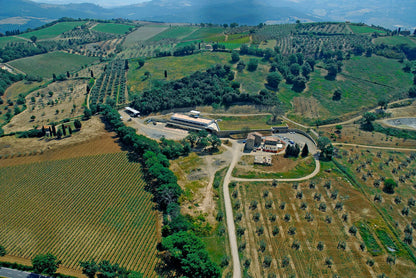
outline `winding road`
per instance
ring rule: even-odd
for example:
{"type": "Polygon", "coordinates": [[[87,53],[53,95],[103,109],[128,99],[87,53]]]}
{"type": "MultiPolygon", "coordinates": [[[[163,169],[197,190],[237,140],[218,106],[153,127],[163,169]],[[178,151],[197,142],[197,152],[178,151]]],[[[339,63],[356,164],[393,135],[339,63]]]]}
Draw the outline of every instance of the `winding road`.
{"type": "Polygon", "coordinates": [[[223,187],[223,191],[225,207],[226,219],[230,246],[233,264],[233,278],[241,278],[241,269],[238,251],[237,238],[236,236],[234,220],[230,195],[229,192],[229,185],[230,181],[264,181],[266,182],[275,180],[280,181],[303,181],[312,178],[318,174],[320,170],[320,163],[318,158],[319,154],[314,154],[314,157],[316,166],[314,171],[310,174],[304,177],[299,178],[281,179],[248,179],[238,178],[232,177],[232,173],[234,168],[242,156],[242,152],[244,145],[235,140],[230,140],[232,143],[232,160],[230,164],[229,168],[224,179],[223,187]]]}

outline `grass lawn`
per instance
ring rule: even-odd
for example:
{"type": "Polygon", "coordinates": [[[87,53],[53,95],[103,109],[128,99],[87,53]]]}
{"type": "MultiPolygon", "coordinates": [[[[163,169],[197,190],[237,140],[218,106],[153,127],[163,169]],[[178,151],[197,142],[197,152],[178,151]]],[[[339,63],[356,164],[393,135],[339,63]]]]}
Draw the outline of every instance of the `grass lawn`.
{"type": "Polygon", "coordinates": [[[57,75],[62,74],[67,72],[65,71],[73,72],[79,70],[83,66],[91,64],[99,59],[95,57],[88,57],[80,55],[64,53],[65,52],[53,52],[40,55],[33,56],[15,60],[9,63],[13,66],[26,73],[27,74],[49,78],[51,78],[54,73],[57,75]]]}
{"type": "Polygon", "coordinates": [[[272,127],[266,123],[272,116],[270,115],[263,115],[259,116],[237,116],[233,117],[229,116],[222,116],[220,117],[221,121],[217,122],[221,130],[240,130],[245,127],[250,127],[250,129],[266,129],[272,127]]]}
{"type": "Polygon", "coordinates": [[[131,29],[129,28],[134,28],[134,26],[122,24],[110,23],[98,23],[93,29],[93,30],[106,33],[120,34],[121,35],[125,34],[131,29]]]}
{"type": "Polygon", "coordinates": [[[85,23],[85,21],[77,21],[75,22],[60,22],[52,26],[46,28],[31,32],[19,35],[21,37],[28,38],[29,40],[31,36],[36,36],[38,40],[43,39],[50,39],[56,37],[61,34],[85,23]]]}
{"type": "Polygon", "coordinates": [[[130,88],[130,92],[137,93],[145,89],[150,88],[150,84],[151,80],[164,79],[164,70],[167,70],[168,76],[167,80],[174,80],[182,78],[191,74],[199,70],[204,70],[218,63],[223,64],[227,63],[230,59],[230,54],[226,53],[220,53],[204,52],[198,54],[180,57],[168,57],[156,58],[148,60],[142,68],[138,69],[138,62],[134,60],[130,62],[130,69],[128,72],[128,85],[130,88]],[[147,71],[151,72],[151,76],[148,80],[142,81],[144,74],[147,71]]]}
{"type": "Polygon", "coordinates": [[[398,45],[404,44],[415,47],[416,45],[416,40],[415,38],[400,36],[390,36],[386,37],[380,37],[375,39],[374,42],[375,44],[379,44],[383,43],[387,45],[397,46],[398,45]]]}
{"type": "Polygon", "coordinates": [[[0,48],[1,48],[5,47],[8,43],[13,42],[18,42],[22,43],[23,42],[27,42],[27,41],[21,38],[12,36],[7,36],[9,37],[0,37],[0,48]]]}
{"type": "Polygon", "coordinates": [[[384,34],[385,32],[381,30],[375,29],[371,27],[367,26],[349,25],[349,26],[354,33],[357,34],[361,34],[372,33],[376,32],[377,33],[384,34]]]}

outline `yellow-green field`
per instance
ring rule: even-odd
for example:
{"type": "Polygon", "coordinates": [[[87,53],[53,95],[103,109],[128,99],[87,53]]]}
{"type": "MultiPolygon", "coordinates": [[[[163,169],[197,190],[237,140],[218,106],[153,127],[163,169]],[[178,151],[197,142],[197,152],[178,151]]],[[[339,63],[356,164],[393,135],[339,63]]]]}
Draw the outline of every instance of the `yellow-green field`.
{"type": "Polygon", "coordinates": [[[98,155],[53,161],[48,161],[0,168],[0,201],[3,205],[0,214],[0,241],[10,255],[29,259],[40,253],[51,252],[62,260],[62,266],[80,270],[79,261],[92,259],[99,260],[109,260],[129,269],[143,272],[146,277],[157,277],[153,269],[158,261],[156,254],[156,246],[160,237],[157,213],[151,200],[152,195],[144,190],[145,183],[143,179],[140,164],[129,161],[126,152],[98,155]]]}
{"type": "Polygon", "coordinates": [[[62,52],[58,51],[19,59],[10,62],[11,65],[24,72],[29,75],[45,77],[52,78],[52,74],[56,74],[57,76],[60,74],[64,74],[68,71],[71,72],[79,70],[82,66],[86,66],[93,63],[99,59],[95,57],[90,57],[62,52]]]}

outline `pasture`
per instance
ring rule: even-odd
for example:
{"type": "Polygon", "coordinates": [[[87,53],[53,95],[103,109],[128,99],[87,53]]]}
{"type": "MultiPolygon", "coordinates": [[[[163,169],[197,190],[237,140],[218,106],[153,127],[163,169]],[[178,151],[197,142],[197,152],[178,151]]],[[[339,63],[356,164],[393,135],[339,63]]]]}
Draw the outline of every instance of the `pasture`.
{"type": "Polygon", "coordinates": [[[24,72],[27,74],[35,76],[40,76],[46,78],[52,78],[53,74],[59,75],[60,74],[65,74],[67,71],[72,72],[79,70],[81,67],[86,66],[95,62],[99,59],[95,57],[90,57],[62,52],[52,52],[49,53],[18,59],[10,62],[11,65],[24,72]]]}
{"type": "Polygon", "coordinates": [[[265,182],[238,183],[231,189],[238,240],[240,258],[243,272],[256,277],[273,277],[267,275],[306,277],[332,277],[336,274],[342,277],[373,277],[382,274],[405,277],[411,277],[416,269],[405,253],[398,253],[394,264],[387,264],[388,249],[381,244],[377,230],[385,231],[391,240],[395,242],[390,230],[371,203],[341,175],[332,163],[324,163],[323,167],[327,172],[322,173],[311,181],[296,183],[277,182],[275,186],[265,182]],[[361,221],[368,221],[367,236],[364,240],[361,231],[357,227],[361,221]],[[375,246],[380,246],[376,257],[368,249],[375,246]],[[368,238],[375,238],[378,243],[368,247],[368,238]],[[365,242],[363,251],[360,246],[361,242],[365,242]],[[350,228],[354,226],[356,230],[350,228]]]}
{"type": "Polygon", "coordinates": [[[93,30],[106,33],[109,33],[121,35],[128,33],[134,26],[130,25],[121,24],[111,23],[100,23],[95,26],[91,29],[93,30]]]}
{"type": "Polygon", "coordinates": [[[397,36],[389,36],[387,37],[381,37],[374,39],[374,43],[378,45],[379,44],[383,43],[387,45],[398,46],[404,44],[414,47],[416,46],[416,39],[411,37],[397,36]]]}
{"type": "Polygon", "coordinates": [[[152,195],[144,190],[145,183],[143,179],[140,164],[129,161],[126,152],[114,153],[35,163],[0,168],[0,185],[2,193],[0,199],[3,204],[8,204],[0,213],[0,221],[1,225],[0,240],[10,255],[27,259],[33,258],[36,254],[50,252],[62,260],[62,266],[79,271],[79,261],[92,259],[99,260],[109,260],[129,269],[143,272],[146,277],[157,277],[153,269],[158,261],[156,254],[156,246],[160,236],[157,212],[153,210],[152,195]]]}
{"type": "Polygon", "coordinates": [[[36,36],[38,40],[51,39],[56,37],[63,33],[72,29],[75,27],[81,26],[82,24],[87,23],[84,21],[77,21],[73,22],[59,22],[49,27],[45,28],[35,31],[27,33],[21,34],[18,36],[24,38],[29,39],[33,36],[36,36]]]}
{"type": "Polygon", "coordinates": [[[361,56],[357,57],[356,56],[344,62],[343,72],[339,73],[336,80],[328,80],[325,78],[326,70],[317,68],[311,75],[310,81],[307,84],[308,90],[302,94],[305,97],[314,97],[318,102],[319,106],[317,116],[302,119],[306,122],[312,123],[317,119],[339,118],[341,119],[349,115],[359,113],[369,108],[377,106],[378,99],[383,96],[388,99],[397,98],[405,88],[411,85],[412,79],[412,75],[402,71],[402,66],[398,61],[378,56],[374,56],[370,58],[361,56]],[[341,91],[341,100],[337,101],[332,99],[333,94],[337,89],[341,91]]]}
{"type": "Polygon", "coordinates": [[[220,53],[205,52],[189,56],[175,57],[169,57],[155,58],[147,60],[144,66],[138,69],[138,63],[135,59],[128,64],[130,68],[127,75],[129,90],[134,93],[138,93],[143,90],[150,88],[152,80],[164,79],[164,71],[167,70],[167,74],[168,76],[166,80],[174,80],[182,78],[199,70],[204,70],[218,63],[223,64],[227,63],[230,59],[230,54],[226,53],[220,53]],[[146,71],[150,72],[151,77],[146,79],[144,75],[146,71]]]}

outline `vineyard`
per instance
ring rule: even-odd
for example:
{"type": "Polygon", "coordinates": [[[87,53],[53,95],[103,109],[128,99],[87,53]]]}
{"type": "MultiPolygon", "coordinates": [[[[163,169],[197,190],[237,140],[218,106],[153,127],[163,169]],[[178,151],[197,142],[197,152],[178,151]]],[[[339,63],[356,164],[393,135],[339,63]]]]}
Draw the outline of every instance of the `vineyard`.
{"type": "Polygon", "coordinates": [[[335,172],[307,182],[299,183],[239,183],[231,189],[238,240],[238,245],[243,271],[255,277],[289,277],[293,275],[297,277],[333,277],[337,275],[344,277],[374,277],[382,273],[395,276],[410,277],[416,270],[408,255],[397,242],[389,227],[367,199],[357,190],[335,172]],[[385,238],[394,244],[382,245],[385,238]],[[393,252],[389,246],[397,248],[393,252]]]}
{"type": "Polygon", "coordinates": [[[152,195],[145,191],[140,165],[129,161],[125,152],[99,155],[0,168],[0,185],[2,193],[0,199],[4,207],[0,212],[0,240],[10,255],[29,259],[40,253],[51,252],[63,261],[63,266],[80,270],[79,261],[92,259],[99,260],[109,260],[126,268],[143,272],[146,277],[155,277],[154,268],[158,260],[156,256],[156,246],[160,237],[158,225],[157,213],[153,208],[152,195]]]}
{"type": "Polygon", "coordinates": [[[114,60],[105,67],[103,74],[97,79],[95,84],[93,88],[90,93],[90,104],[106,103],[107,99],[113,100],[115,104],[122,104],[126,102],[126,96],[127,92],[126,87],[126,60],[114,60]]]}

